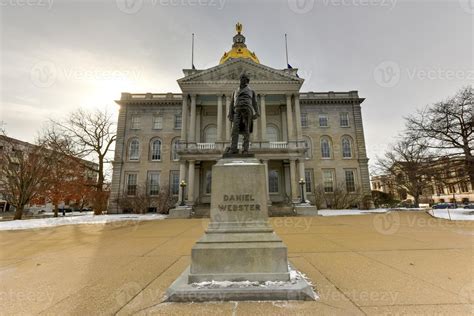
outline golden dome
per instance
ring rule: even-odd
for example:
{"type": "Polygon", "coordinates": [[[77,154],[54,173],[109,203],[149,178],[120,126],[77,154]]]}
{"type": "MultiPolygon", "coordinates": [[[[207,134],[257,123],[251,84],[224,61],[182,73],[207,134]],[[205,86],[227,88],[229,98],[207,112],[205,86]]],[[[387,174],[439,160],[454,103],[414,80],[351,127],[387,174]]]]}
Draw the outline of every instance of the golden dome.
{"type": "Polygon", "coordinates": [[[255,53],[248,50],[245,44],[245,37],[241,34],[242,28],[242,24],[237,22],[236,26],[236,30],[237,34],[233,38],[233,42],[232,49],[229,51],[224,53],[220,60],[220,65],[231,59],[240,58],[245,58],[250,59],[256,63],[260,63],[255,53]]]}

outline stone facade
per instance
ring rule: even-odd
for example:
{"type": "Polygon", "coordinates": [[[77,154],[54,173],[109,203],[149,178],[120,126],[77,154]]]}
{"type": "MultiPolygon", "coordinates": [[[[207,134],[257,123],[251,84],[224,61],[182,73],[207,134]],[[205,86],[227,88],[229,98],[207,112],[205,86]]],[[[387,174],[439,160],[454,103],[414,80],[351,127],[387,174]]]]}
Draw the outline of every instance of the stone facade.
{"type": "Polygon", "coordinates": [[[275,69],[244,58],[236,58],[206,70],[185,69],[183,78],[177,81],[183,93],[151,94],[137,94],[123,93],[121,99],[117,101],[120,107],[109,213],[122,213],[117,202],[120,198],[134,193],[134,186],[146,187],[149,193],[150,187],[156,188],[155,182],[158,177],[159,186],[168,186],[180,201],[181,191],[178,186],[180,181],[185,180],[187,184],[184,198],[189,205],[206,205],[210,204],[211,168],[229,144],[231,124],[227,118],[231,94],[238,87],[240,73],[245,72],[249,75],[251,88],[257,92],[261,115],[255,122],[250,149],[266,166],[268,203],[277,205],[294,203],[301,200],[298,180],[305,179],[305,198],[311,200],[316,185],[322,185],[328,193],[340,184],[349,190],[366,195],[370,195],[370,183],[360,104],[365,100],[360,98],[357,91],[339,92],[299,92],[304,80],[297,75],[297,69],[275,69]]]}

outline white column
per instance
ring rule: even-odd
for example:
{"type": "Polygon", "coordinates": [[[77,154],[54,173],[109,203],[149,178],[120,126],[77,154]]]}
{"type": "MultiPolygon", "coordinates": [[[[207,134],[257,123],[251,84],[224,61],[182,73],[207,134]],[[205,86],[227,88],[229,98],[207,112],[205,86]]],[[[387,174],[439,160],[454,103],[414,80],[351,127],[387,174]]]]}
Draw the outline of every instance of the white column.
{"type": "Polygon", "coordinates": [[[256,142],[257,141],[259,140],[259,135],[258,131],[259,127],[258,121],[259,123],[259,119],[257,119],[253,121],[253,126],[252,141],[256,142]]]}
{"type": "Polygon", "coordinates": [[[286,111],[282,108],[280,108],[281,117],[282,135],[282,140],[287,141],[289,141],[288,134],[287,124],[287,120],[286,111]]]}
{"type": "MultiPolygon", "coordinates": [[[[180,160],[180,168],[179,178],[180,184],[184,179],[185,181],[186,173],[186,161],[182,160],[181,162],[180,160]]],[[[183,199],[182,192],[182,188],[179,185],[178,205],[183,199]]]]}
{"type": "Polygon", "coordinates": [[[297,140],[301,140],[302,138],[302,133],[301,116],[300,103],[299,98],[299,94],[295,94],[294,97],[295,110],[296,130],[296,138],[297,140]]]}
{"type": "Polygon", "coordinates": [[[269,178],[268,163],[268,159],[263,159],[263,161],[265,168],[265,174],[266,182],[265,180],[266,185],[267,199],[269,205],[271,203],[269,189],[269,178]]]}
{"type": "Polygon", "coordinates": [[[191,112],[190,123],[189,142],[193,143],[195,142],[196,124],[196,96],[197,95],[193,94],[191,96],[191,112]]]}
{"type": "Polygon", "coordinates": [[[189,162],[188,171],[188,203],[192,205],[193,203],[194,205],[194,196],[195,198],[194,192],[194,188],[195,162],[194,160],[190,160],[189,162]]]}
{"type": "Polygon", "coordinates": [[[181,140],[182,142],[186,142],[187,140],[187,115],[188,109],[187,102],[188,96],[187,94],[183,94],[182,98],[182,110],[181,114],[182,116],[181,136],[181,140]]]}
{"type": "Polygon", "coordinates": [[[202,107],[198,108],[196,108],[196,134],[195,138],[196,142],[201,142],[201,132],[200,134],[201,128],[201,115],[202,107]]]}
{"type": "Polygon", "coordinates": [[[267,141],[267,136],[266,129],[267,125],[266,120],[266,102],[265,98],[266,96],[265,94],[261,94],[260,97],[260,102],[261,122],[261,138],[262,142],[265,141],[267,141]]]}
{"type": "Polygon", "coordinates": [[[223,133],[223,117],[222,113],[223,109],[222,102],[222,95],[218,95],[217,98],[217,141],[219,142],[223,141],[222,137],[223,133]]]}
{"type": "Polygon", "coordinates": [[[292,201],[295,201],[296,200],[298,195],[297,190],[296,171],[296,162],[294,158],[290,159],[290,173],[291,197],[292,201]]]}
{"type": "Polygon", "coordinates": [[[232,95],[226,95],[226,103],[225,122],[226,122],[225,127],[226,130],[225,139],[228,143],[229,142],[231,137],[231,123],[227,116],[228,116],[230,109],[230,107],[232,95]]]}
{"type": "Polygon", "coordinates": [[[293,127],[293,120],[292,109],[291,94],[287,94],[286,97],[287,112],[286,110],[287,121],[288,139],[290,141],[294,140],[293,127]]]}

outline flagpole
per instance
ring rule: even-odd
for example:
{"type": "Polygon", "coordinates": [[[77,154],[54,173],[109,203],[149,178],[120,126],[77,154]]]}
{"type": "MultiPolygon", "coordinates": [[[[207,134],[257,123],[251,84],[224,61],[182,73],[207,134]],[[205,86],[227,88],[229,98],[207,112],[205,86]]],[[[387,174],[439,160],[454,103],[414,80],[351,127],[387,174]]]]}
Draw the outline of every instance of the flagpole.
{"type": "Polygon", "coordinates": [[[286,57],[286,61],[287,67],[286,65],[287,69],[289,64],[288,59],[288,52],[287,39],[287,35],[285,32],[285,43],[286,57]]]}
{"type": "Polygon", "coordinates": [[[194,69],[194,33],[192,33],[192,58],[191,69],[194,69]]]}

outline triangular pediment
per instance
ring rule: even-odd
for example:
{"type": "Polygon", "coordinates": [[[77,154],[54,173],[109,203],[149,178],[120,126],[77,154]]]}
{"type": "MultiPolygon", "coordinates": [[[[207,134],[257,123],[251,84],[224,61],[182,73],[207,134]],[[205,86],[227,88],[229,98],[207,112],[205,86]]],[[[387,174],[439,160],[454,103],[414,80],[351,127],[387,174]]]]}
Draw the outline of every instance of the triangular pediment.
{"type": "Polygon", "coordinates": [[[288,69],[282,70],[276,69],[245,59],[235,59],[205,70],[198,70],[178,80],[179,84],[184,83],[189,84],[189,83],[216,82],[238,82],[241,74],[245,73],[250,77],[250,81],[254,83],[261,82],[274,82],[301,83],[305,80],[296,76],[296,69],[288,69]]]}

